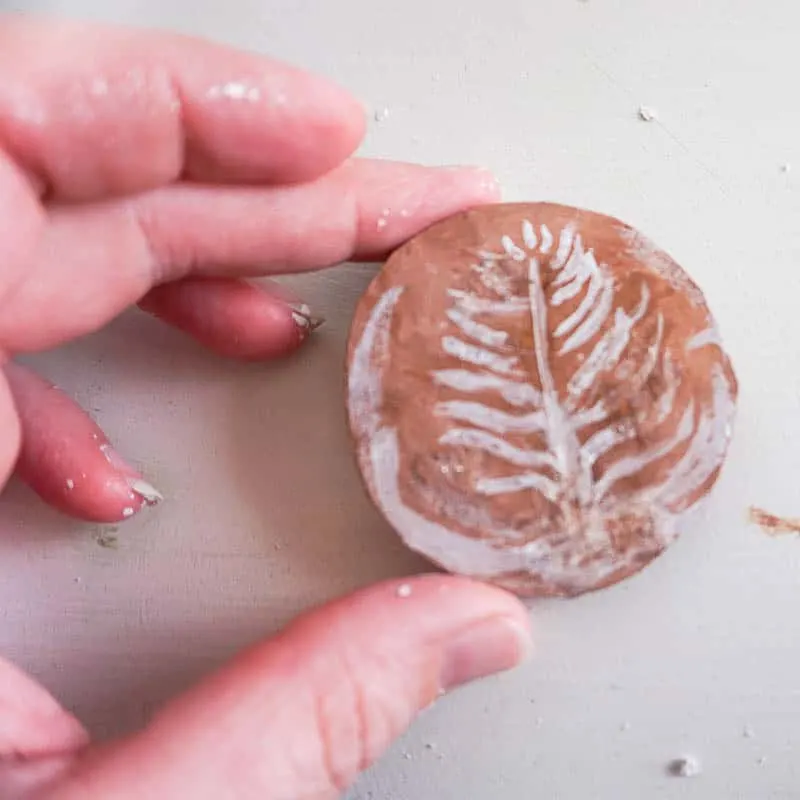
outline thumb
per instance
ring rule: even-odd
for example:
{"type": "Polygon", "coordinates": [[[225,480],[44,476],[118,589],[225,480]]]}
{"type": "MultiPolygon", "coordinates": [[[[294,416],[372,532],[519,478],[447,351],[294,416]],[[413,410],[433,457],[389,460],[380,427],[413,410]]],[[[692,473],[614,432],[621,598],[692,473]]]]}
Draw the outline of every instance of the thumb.
{"type": "Polygon", "coordinates": [[[529,651],[529,622],[524,605],[503,591],[458,577],[428,576],[404,582],[391,582],[371,587],[303,616],[274,639],[246,653],[222,671],[167,707],[145,731],[130,739],[98,750],[76,762],[67,782],[51,796],[61,800],[79,798],[192,798],[196,800],[313,800],[337,797],[439,694],[474,679],[515,666],[529,651]]]}

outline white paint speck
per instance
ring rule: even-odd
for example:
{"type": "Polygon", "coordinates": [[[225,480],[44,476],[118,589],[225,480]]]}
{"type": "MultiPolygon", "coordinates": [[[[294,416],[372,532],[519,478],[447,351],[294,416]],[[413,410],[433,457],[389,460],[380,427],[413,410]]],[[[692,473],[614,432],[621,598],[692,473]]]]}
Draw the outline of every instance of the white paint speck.
{"type": "Polygon", "coordinates": [[[126,518],[131,517],[134,513],[134,509],[131,507],[125,507],[122,511],[122,516],[126,518]]]}
{"type": "Polygon", "coordinates": [[[388,224],[388,220],[384,217],[380,217],[377,221],[376,226],[378,230],[383,230],[388,224]]]}
{"type": "Polygon", "coordinates": [[[75,485],[74,480],[73,480],[69,478],[65,481],[67,490],[73,490],[75,485]]]}
{"type": "Polygon", "coordinates": [[[410,215],[410,211],[404,208],[400,210],[399,215],[400,217],[404,218],[408,218],[410,215]]]}
{"type": "Polygon", "coordinates": [[[626,732],[630,730],[631,728],[631,723],[626,721],[621,724],[620,729],[622,732],[626,732]]]}
{"type": "Polygon", "coordinates": [[[678,777],[689,778],[699,776],[702,772],[702,765],[700,761],[697,757],[691,755],[687,755],[673,760],[668,766],[668,770],[671,775],[678,777]]]}
{"type": "Polygon", "coordinates": [[[396,593],[399,598],[407,598],[411,596],[412,592],[412,588],[410,584],[402,584],[397,588],[396,593]]]}
{"type": "Polygon", "coordinates": [[[754,729],[749,725],[745,725],[743,729],[742,734],[744,738],[754,738],[755,734],[754,729]]]}
{"type": "Polygon", "coordinates": [[[382,122],[386,120],[389,116],[390,112],[388,108],[384,107],[384,108],[379,109],[374,112],[374,118],[376,122],[382,122]]]}
{"type": "Polygon", "coordinates": [[[206,94],[210,98],[224,98],[232,100],[244,100],[250,102],[255,102],[259,100],[261,96],[261,92],[257,87],[249,86],[245,83],[232,81],[225,84],[211,87],[206,94]]]}
{"type": "Polygon", "coordinates": [[[642,121],[649,122],[658,120],[658,112],[654,109],[650,107],[645,105],[640,105],[638,111],[638,116],[642,121]]]}

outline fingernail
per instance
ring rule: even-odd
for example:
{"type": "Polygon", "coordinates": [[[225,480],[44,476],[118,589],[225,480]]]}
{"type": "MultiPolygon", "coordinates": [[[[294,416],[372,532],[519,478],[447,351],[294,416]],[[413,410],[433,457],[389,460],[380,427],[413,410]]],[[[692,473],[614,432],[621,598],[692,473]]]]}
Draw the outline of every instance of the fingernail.
{"type": "Polygon", "coordinates": [[[143,499],[147,505],[153,506],[164,499],[163,495],[153,486],[145,480],[139,478],[129,480],[129,485],[132,491],[143,499]]]}
{"type": "Polygon", "coordinates": [[[99,448],[110,465],[123,474],[132,493],[143,499],[147,505],[152,506],[164,499],[163,495],[151,484],[137,475],[130,475],[136,471],[113,449],[109,443],[104,443],[99,448]]]}
{"type": "Polygon", "coordinates": [[[293,320],[300,333],[305,337],[321,326],[325,321],[324,317],[319,316],[312,313],[308,305],[304,303],[295,303],[290,305],[293,320]]]}
{"type": "Polygon", "coordinates": [[[129,473],[133,471],[130,466],[113,448],[109,443],[100,444],[100,450],[103,455],[111,466],[120,471],[129,473]]]}
{"type": "Polygon", "coordinates": [[[531,649],[530,634],[516,621],[507,617],[496,617],[479,622],[460,632],[447,644],[440,679],[441,688],[446,691],[478,679],[514,668],[527,658],[531,649]]]}

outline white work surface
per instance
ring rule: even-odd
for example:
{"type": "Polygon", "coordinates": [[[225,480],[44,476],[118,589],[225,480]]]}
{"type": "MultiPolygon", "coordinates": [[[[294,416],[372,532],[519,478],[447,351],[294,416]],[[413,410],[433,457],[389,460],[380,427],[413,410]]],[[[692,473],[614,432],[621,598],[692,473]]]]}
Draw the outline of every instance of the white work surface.
{"type": "MultiPolygon", "coordinates": [[[[670,552],[634,580],[579,600],[536,603],[533,610],[538,648],[533,662],[515,673],[480,683],[444,699],[351,791],[351,800],[638,800],[649,798],[775,800],[800,797],[800,540],[769,536],[746,520],[751,503],[781,515],[800,514],[800,316],[800,121],[798,11],[794,0],[490,0],[374,2],[363,0],[136,0],[67,0],[5,5],[177,28],[257,49],[331,75],[352,89],[375,111],[363,154],[433,163],[481,163],[496,171],[510,200],[552,200],[614,214],[641,229],[675,257],[706,290],[742,384],[731,458],[711,499],[670,552]],[[669,777],[664,765],[685,752],[700,758],[704,772],[694,779],[669,777]],[[636,116],[641,103],[658,110],[658,120],[647,123],[636,116]]],[[[304,295],[330,320],[301,354],[277,367],[226,364],[144,316],[132,315],[86,341],[38,359],[44,372],[93,410],[121,451],[138,462],[168,500],[120,527],[117,550],[99,547],[96,528],[66,521],[14,484],[0,506],[0,650],[37,675],[100,736],[140,725],[154,707],[251,641],[271,633],[298,612],[351,588],[425,567],[404,549],[366,499],[353,463],[343,413],[343,350],[351,314],[373,268],[351,265],[302,279],[304,295]]]]}

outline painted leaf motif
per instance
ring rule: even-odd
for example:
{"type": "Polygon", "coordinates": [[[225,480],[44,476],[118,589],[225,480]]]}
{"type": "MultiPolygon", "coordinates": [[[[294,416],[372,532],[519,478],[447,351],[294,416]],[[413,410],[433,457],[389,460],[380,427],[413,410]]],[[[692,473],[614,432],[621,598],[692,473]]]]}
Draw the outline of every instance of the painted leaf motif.
{"type": "MultiPolygon", "coordinates": [[[[495,297],[451,289],[452,307],[447,314],[459,333],[442,338],[443,350],[464,362],[462,367],[434,371],[433,380],[465,396],[439,403],[434,411],[460,424],[447,430],[439,443],[479,450],[508,465],[501,476],[476,480],[475,489],[484,496],[533,490],[562,507],[563,518],[582,526],[589,509],[613,502],[615,484],[679,448],[691,436],[694,426],[694,404],[688,403],[672,436],[629,457],[614,461],[597,475],[597,461],[637,435],[636,424],[616,422],[601,397],[586,405],[601,373],[616,372],[644,386],[660,360],[670,357],[662,351],[663,317],[659,311],[649,317],[651,298],[647,281],[640,281],[638,302],[629,311],[615,304],[615,280],[609,269],[599,263],[570,226],[562,229],[554,255],[545,261],[553,244],[553,236],[545,225],[537,229],[527,220],[523,225],[520,243],[508,235],[503,238],[504,253],[486,253],[477,269],[482,283],[495,297]],[[531,367],[527,368],[519,347],[509,340],[504,324],[509,315],[528,315],[532,332],[531,367]],[[646,319],[653,333],[646,352],[628,353],[634,329],[646,319]],[[466,398],[475,393],[495,392],[510,410],[466,398]],[[514,293],[510,276],[515,267],[524,269],[527,294],[514,293]],[[534,434],[521,444],[511,444],[507,438],[534,434]]],[[[655,402],[662,420],[672,413],[677,386],[672,379],[655,402]]],[[[653,487],[642,488],[643,501],[653,487]]]]}
{"type": "MultiPolygon", "coordinates": [[[[393,314],[405,291],[400,285],[385,291],[373,309],[353,357],[350,379],[351,414],[368,449],[361,456],[380,507],[409,544],[449,568],[472,574],[526,572],[548,574],[555,583],[585,588],[599,584],[608,576],[656,556],[676,534],[676,515],[697,502],[716,476],[729,441],[735,391],[713,321],[699,298],[687,296],[678,273],[644,268],[621,274],[586,246],[577,225],[566,224],[553,231],[545,224],[525,217],[490,250],[480,250],[448,287],[438,336],[421,344],[434,350],[426,379],[435,387],[430,425],[417,412],[412,428],[437,432],[428,455],[403,473],[415,486],[412,498],[399,479],[408,427],[402,412],[390,426],[379,410],[386,405],[380,365],[391,361],[393,314]],[[701,324],[688,339],[669,316],[670,292],[696,307],[693,318],[701,324]],[[687,361],[708,347],[715,351],[704,358],[710,390],[700,392],[685,375],[687,361]],[[428,461],[439,465],[441,481],[431,476],[428,461]]],[[[405,381],[394,391],[410,394],[405,381]]]]}

